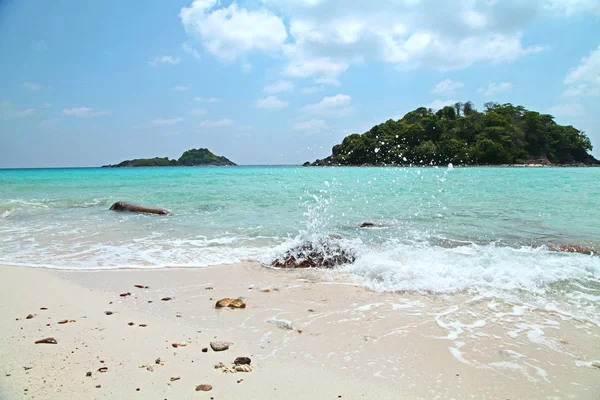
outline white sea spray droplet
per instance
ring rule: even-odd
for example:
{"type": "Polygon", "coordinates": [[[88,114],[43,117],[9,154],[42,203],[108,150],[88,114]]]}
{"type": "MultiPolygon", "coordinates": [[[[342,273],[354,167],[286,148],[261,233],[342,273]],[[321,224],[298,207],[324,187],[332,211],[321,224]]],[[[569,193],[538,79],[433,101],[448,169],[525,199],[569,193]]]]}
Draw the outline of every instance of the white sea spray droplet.
{"type": "Polygon", "coordinates": [[[454,169],[453,165],[454,164],[450,163],[448,165],[448,170],[450,171],[454,169]]]}

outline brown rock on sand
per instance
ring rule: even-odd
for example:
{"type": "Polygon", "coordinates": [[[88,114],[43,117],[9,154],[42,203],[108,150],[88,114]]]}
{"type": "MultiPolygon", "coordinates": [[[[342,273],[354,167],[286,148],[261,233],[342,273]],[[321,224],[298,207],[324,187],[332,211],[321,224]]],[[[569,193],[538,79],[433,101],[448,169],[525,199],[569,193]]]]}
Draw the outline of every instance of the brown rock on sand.
{"type": "Polygon", "coordinates": [[[224,298],[219,300],[215,303],[215,308],[223,308],[227,307],[232,308],[245,308],[246,306],[245,302],[241,299],[224,298]]]}
{"type": "Polygon", "coordinates": [[[212,389],[212,385],[208,384],[202,384],[197,386],[196,387],[195,391],[211,391],[212,389]]]}
{"type": "Polygon", "coordinates": [[[41,339],[35,342],[35,344],[57,344],[57,340],[51,337],[49,338],[41,339]]]}
{"type": "Polygon", "coordinates": [[[212,341],[214,342],[210,342],[210,347],[211,347],[213,351],[223,351],[228,349],[230,345],[230,343],[218,341],[212,341]]]}

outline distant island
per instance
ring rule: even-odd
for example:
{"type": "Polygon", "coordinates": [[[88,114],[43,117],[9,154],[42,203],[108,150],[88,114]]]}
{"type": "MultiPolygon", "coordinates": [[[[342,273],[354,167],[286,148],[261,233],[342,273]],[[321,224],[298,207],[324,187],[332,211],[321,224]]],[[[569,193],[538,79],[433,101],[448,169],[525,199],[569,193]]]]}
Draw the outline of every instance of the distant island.
{"type": "Polygon", "coordinates": [[[137,167],[158,167],[181,166],[233,166],[237,165],[225,157],[221,156],[217,156],[207,149],[205,148],[201,148],[197,149],[192,149],[184,152],[178,160],[156,157],[154,158],[127,160],[115,165],[104,165],[103,168],[114,168],[137,167]]]}
{"type": "Polygon", "coordinates": [[[447,106],[434,113],[431,108],[420,107],[408,113],[398,121],[390,120],[374,127],[362,134],[351,134],[344,139],[341,144],[335,145],[330,156],[312,163],[308,162],[304,166],[410,165],[436,165],[449,163],[467,165],[539,164],[544,165],[600,165],[600,161],[591,156],[592,145],[589,138],[581,131],[571,126],[563,126],[556,123],[552,115],[543,114],[510,104],[486,103],[484,112],[478,112],[470,101],[447,106]]]}

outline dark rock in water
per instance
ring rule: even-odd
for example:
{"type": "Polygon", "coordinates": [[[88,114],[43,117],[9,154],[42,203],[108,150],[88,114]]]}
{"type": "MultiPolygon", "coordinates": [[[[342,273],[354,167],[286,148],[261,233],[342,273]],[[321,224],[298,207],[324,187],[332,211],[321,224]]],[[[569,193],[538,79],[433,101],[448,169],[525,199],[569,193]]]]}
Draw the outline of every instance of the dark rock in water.
{"type": "Polygon", "coordinates": [[[274,260],[271,264],[273,267],[284,268],[332,268],[339,265],[353,263],[356,257],[353,251],[343,246],[341,240],[335,237],[327,237],[316,240],[304,242],[289,250],[282,256],[274,260]]]}
{"type": "Polygon", "coordinates": [[[368,222],[364,222],[359,226],[362,228],[368,227],[372,227],[376,226],[376,224],[372,222],[370,222],[366,221],[368,222]]]}
{"type": "Polygon", "coordinates": [[[579,253],[589,255],[593,255],[597,253],[593,248],[584,245],[572,244],[548,244],[547,246],[548,250],[558,252],[579,253]]]}
{"type": "Polygon", "coordinates": [[[170,214],[170,211],[160,208],[154,208],[136,204],[132,203],[124,202],[120,201],[113,204],[110,208],[110,210],[121,212],[127,212],[146,213],[164,215],[170,214]]]}

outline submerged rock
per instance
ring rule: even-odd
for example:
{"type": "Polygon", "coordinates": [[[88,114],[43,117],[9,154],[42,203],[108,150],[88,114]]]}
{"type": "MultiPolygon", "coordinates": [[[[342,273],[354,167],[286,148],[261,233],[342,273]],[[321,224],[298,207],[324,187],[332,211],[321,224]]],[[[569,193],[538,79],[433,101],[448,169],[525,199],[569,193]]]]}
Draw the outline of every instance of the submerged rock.
{"type": "Polygon", "coordinates": [[[593,248],[584,245],[572,244],[548,244],[547,246],[548,250],[557,252],[580,253],[580,254],[593,255],[596,253],[593,248]]]}
{"type": "Polygon", "coordinates": [[[332,268],[339,265],[353,263],[356,258],[353,250],[343,246],[343,242],[340,238],[333,236],[329,236],[313,241],[306,241],[286,251],[284,255],[274,260],[270,265],[278,268],[332,268]]]}
{"type": "Polygon", "coordinates": [[[367,222],[363,222],[360,226],[362,228],[369,227],[373,227],[377,225],[375,223],[366,221],[367,222]]]}
{"type": "Polygon", "coordinates": [[[171,212],[165,209],[149,207],[133,203],[124,202],[120,201],[113,204],[110,208],[110,210],[121,212],[149,213],[152,214],[167,215],[171,212]]]}

